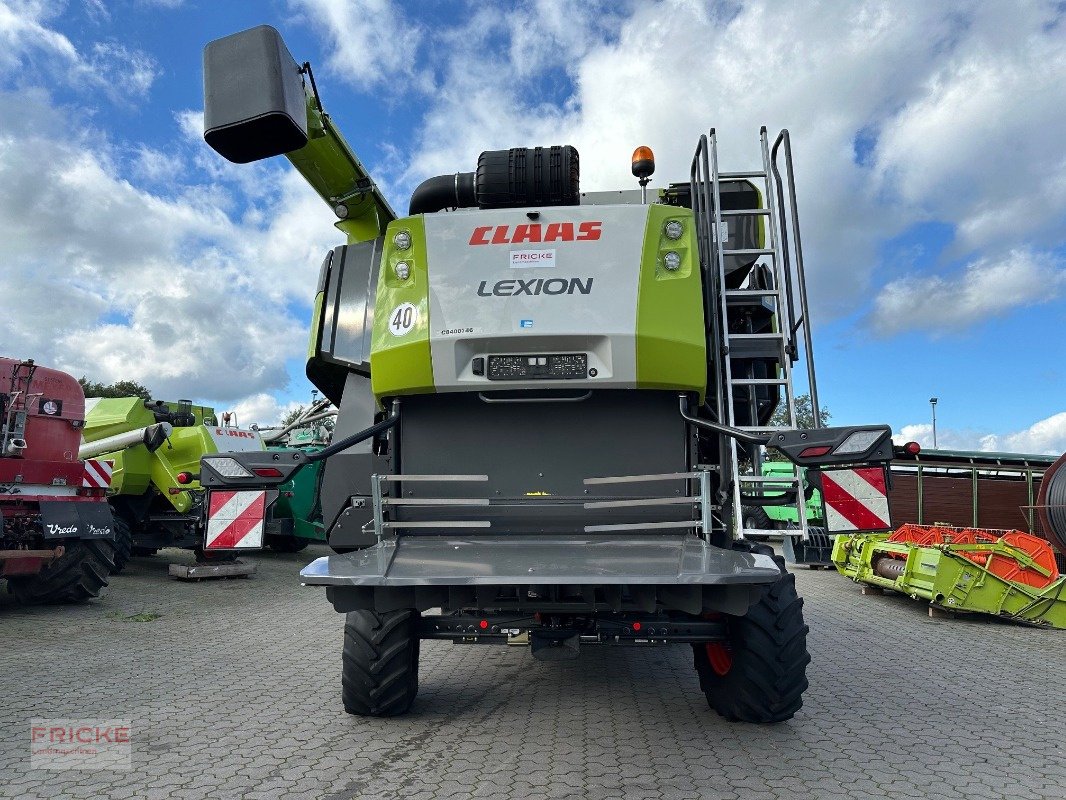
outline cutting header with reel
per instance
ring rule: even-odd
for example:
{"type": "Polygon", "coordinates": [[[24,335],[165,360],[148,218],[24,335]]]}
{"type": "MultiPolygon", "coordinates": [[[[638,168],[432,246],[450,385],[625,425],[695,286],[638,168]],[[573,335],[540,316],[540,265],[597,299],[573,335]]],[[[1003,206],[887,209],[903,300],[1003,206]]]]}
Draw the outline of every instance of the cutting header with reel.
{"type": "Polygon", "coordinates": [[[817,418],[817,398],[789,136],[758,133],[759,167],[738,173],[720,170],[715,130],[698,139],[688,176],[649,193],[655,156],[638,147],[631,166],[640,188],[582,193],[578,150],[569,145],[482,152],[470,170],[430,178],[414,190],[406,217],[396,214],[324,110],[309,64],[297,65],[274,29],[264,26],[211,42],[205,50],[205,139],[220,155],[239,164],[284,154],[324,199],[348,241],[326,254],[315,297],[307,375],[339,409],[332,445],[312,454],[245,453],[203,459],[200,479],[214,491],[252,490],[285,481],[306,462],[324,461],[321,502],[329,543],[338,554],[316,560],[301,573],[304,584],[324,586],[336,610],[348,613],[343,661],[343,704],[352,713],[387,716],[407,711],[417,691],[418,639],[527,644],[535,658],[575,658],[583,645],[692,645],[702,688],[711,706],[728,718],[773,723],[793,716],[806,686],[805,626],[793,579],[769,547],[745,540],[743,507],[796,505],[805,536],[804,508],[822,470],[880,470],[893,454],[887,425],[796,429],[793,370],[802,355],[817,418]],[[792,475],[761,474],[762,451],[772,446],[798,467],[792,475]],[[775,428],[770,418],[781,405],[791,425],[775,428]]]}

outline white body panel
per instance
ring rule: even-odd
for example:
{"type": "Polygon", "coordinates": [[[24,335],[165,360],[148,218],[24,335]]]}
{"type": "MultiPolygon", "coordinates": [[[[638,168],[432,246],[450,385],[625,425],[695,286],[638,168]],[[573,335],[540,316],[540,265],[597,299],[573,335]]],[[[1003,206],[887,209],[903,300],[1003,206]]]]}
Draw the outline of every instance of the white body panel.
{"type": "Polygon", "coordinates": [[[498,210],[492,213],[462,211],[425,215],[429,282],[431,355],[436,392],[469,390],[476,385],[495,390],[524,387],[549,388],[588,386],[630,388],[636,385],[636,317],[641,258],[647,218],[647,206],[582,206],[498,210]],[[589,373],[579,379],[491,380],[472,371],[473,359],[490,355],[563,354],[587,353],[589,373]]]}
{"type": "Polygon", "coordinates": [[[230,427],[207,426],[208,431],[219,452],[233,452],[260,451],[266,449],[259,432],[230,427]]]}

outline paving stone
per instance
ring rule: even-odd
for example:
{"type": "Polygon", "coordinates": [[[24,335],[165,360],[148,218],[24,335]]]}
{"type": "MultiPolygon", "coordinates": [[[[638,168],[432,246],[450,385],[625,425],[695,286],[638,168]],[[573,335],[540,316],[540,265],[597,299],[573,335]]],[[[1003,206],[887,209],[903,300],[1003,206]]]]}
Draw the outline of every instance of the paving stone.
{"type": "Polygon", "coordinates": [[[254,579],[184,584],[166,578],[169,560],[188,560],[190,554],[168,550],[154,558],[134,558],[98,601],[79,607],[20,608],[0,591],[0,673],[5,676],[5,703],[0,712],[0,798],[403,798],[407,800],[607,798],[941,798],[1061,798],[1066,778],[1066,750],[1058,732],[1066,697],[1066,639],[1061,634],[995,623],[927,618],[922,604],[894,595],[862,596],[857,586],[832,572],[797,570],[813,653],[804,707],[793,721],[774,727],[729,724],[710,711],[698,689],[688,649],[587,648],[577,662],[536,663],[525,650],[423,642],[419,697],[407,718],[368,720],[346,716],[339,702],[339,655],[343,623],[318,589],[300,587],[296,572],[325,549],[313,547],[297,555],[262,555],[254,579]],[[124,718],[133,721],[133,769],[128,772],[55,772],[29,769],[28,727],[30,718],[124,718]],[[125,621],[143,611],[162,614],[151,622],[125,621]]]}

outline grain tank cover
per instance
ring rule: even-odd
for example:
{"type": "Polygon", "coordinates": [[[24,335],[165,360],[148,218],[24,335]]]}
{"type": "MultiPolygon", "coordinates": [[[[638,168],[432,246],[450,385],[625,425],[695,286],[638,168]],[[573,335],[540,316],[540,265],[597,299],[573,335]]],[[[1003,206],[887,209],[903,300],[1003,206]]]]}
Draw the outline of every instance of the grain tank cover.
{"type": "Polygon", "coordinates": [[[208,43],[204,52],[205,141],[226,159],[236,163],[246,163],[300,149],[308,143],[306,99],[300,68],[286,47],[278,31],[270,26],[263,25],[208,43]]]}

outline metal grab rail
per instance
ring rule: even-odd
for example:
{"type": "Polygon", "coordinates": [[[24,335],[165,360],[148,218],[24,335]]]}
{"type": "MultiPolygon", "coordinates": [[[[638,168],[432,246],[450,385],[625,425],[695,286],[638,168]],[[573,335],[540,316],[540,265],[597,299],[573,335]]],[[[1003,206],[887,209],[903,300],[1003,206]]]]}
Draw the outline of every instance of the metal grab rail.
{"type": "MultiPolygon", "coordinates": [[[[639,508],[653,506],[691,505],[698,508],[699,515],[690,520],[653,521],[581,526],[584,533],[633,531],[675,528],[700,528],[706,537],[711,530],[713,510],[709,470],[698,470],[692,472],[626,476],[592,477],[583,479],[583,484],[588,486],[682,480],[698,481],[699,493],[695,495],[594,500],[581,502],[581,507],[587,510],[639,508]]],[[[418,498],[386,497],[383,492],[383,484],[410,482],[488,482],[488,475],[396,475],[372,475],[371,486],[374,518],[371,524],[378,542],[384,540],[386,531],[402,529],[463,529],[492,528],[491,520],[394,521],[386,517],[389,507],[453,507],[486,508],[493,505],[488,498],[418,498]]],[[[534,506],[558,504],[558,497],[524,497],[524,501],[534,506]]]]}
{"type": "Polygon", "coordinates": [[[790,329],[793,336],[803,327],[804,353],[806,360],[809,390],[813,415],[813,427],[821,428],[820,411],[815,373],[812,339],[799,218],[798,212],[790,137],[787,129],[782,129],[774,143],[771,153],[771,165],[778,197],[778,206],[783,212],[784,204],[783,186],[777,162],[779,149],[783,147],[785,171],[788,187],[789,210],[795,240],[796,272],[801,312],[799,321],[795,317],[786,220],[781,220],[782,252],[783,269],[787,284],[790,329]]]}

